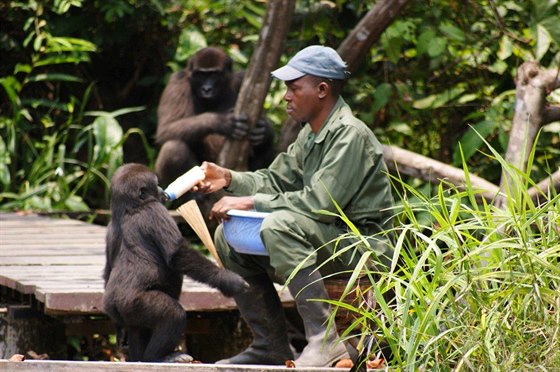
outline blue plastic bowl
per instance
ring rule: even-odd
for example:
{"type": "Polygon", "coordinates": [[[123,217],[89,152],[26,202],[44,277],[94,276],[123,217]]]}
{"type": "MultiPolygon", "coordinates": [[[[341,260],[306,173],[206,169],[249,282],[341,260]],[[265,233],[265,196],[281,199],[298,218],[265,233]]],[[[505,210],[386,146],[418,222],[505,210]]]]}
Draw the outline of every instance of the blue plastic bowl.
{"type": "Polygon", "coordinates": [[[227,213],[230,219],[223,222],[224,234],[227,242],[237,253],[267,256],[269,255],[260,237],[260,228],[263,220],[269,213],[263,212],[240,210],[231,210],[227,213]]]}

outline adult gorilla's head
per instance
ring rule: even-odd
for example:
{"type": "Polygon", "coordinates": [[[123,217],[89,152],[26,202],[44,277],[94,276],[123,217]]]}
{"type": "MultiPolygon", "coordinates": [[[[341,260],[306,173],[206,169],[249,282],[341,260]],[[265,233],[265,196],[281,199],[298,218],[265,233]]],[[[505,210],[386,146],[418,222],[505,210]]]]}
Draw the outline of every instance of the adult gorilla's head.
{"type": "Polygon", "coordinates": [[[233,68],[233,61],[222,49],[214,47],[210,47],[199,50],[193,57],[189,59],[187,70],[190,75],[190,80],[193,96],[198,100],[199,104],[204,105],[204,111],[212,110],[215,105],[219,105],[224,98],[230,94],[229,86],[232,78],[233,68]]]}

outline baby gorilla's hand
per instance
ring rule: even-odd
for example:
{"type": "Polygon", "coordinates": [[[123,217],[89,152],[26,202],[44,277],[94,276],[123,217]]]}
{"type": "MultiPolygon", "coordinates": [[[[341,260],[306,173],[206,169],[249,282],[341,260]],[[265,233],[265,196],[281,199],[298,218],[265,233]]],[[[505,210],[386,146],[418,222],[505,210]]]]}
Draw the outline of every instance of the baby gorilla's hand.
{"type": "Polygon", "coordinates": [[[226,269],[223,269],[220,274],[220,285],[218,288],[225,296],[230,297],[246,292],[250,287],[249,285],[241,276],[234,272],[226,269]]]}

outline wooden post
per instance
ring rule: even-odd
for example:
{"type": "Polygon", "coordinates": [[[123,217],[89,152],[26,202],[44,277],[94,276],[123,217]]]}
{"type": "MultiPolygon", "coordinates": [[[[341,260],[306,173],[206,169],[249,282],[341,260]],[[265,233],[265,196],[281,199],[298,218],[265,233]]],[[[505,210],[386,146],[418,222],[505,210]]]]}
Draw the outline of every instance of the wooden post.
{"type": "MultiPolygon", "coordinates": [[[[236,115],[243,112],[248,116],[249,124],[252,128],[261,116],[262,112],[262,107],[270,86],[271,80],[270,72],[277,66],[293,12],[295,0],[267,1],[266,12],[256,48],[253,54],[243,81],[234,111],[236,115]]],[[[248,139],[239,140],[227,139],[221,151],[218,160],[218,164],[230,169],[243,170],[247,169],[249,146],[248,139]]]]}

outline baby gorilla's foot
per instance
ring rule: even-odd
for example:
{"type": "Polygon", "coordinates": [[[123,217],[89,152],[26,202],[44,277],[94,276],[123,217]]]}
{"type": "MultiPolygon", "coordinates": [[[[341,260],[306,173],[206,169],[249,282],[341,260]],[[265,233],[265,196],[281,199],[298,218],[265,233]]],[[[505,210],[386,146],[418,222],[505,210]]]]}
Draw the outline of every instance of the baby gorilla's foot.
{"type": "Polygon", "coordinates": [[[162,362],[167,363],[189,363],[193,361],[193,357],[188,354],[178,351],[179,352],[174,352],[166,356],[162,359],[162,362]]]}

